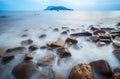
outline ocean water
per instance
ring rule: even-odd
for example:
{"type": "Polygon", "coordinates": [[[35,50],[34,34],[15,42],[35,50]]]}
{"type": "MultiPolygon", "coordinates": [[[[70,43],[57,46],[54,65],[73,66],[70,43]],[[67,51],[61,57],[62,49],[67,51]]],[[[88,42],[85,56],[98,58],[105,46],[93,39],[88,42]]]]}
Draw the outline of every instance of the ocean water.
{"type": "MultiPolygon", "coordinates": [[[[5,48],[11,48],[21,46],[21,41],[28,39],[32,39],[34,42],[32,43],[40,47],[41,46],[45,45],[50,41],[55,41],[59,38],[62,38],[64,41],[72,33],[82,32],[85,31],[89,31],[89,29],[88,29],[90,25],[93,25],[97,27],[111,27],[116,28],[116,24],[120,21],[120,11],[93,11],[89,12],[75,11],[58,11],[60,12],[54,11],[41,11],[35,12],[31,11],[25,12],[2,12],[1,10],[0,15],[1,16],[6,16],[5,18],[0,17],[0,47],[5,48]],[[65,30],[66,29],[62,29],[62,27],[67,27],[70,29],[75,29],[74,31],[70,31],[68,35],[61,35],[61,32],[65,30]],[[41,39],[38,37],[42,34],[46,34],[48,36],[45,38],[41,39]],[[59,28],[59,31],[57,32],[53,31],[54,28],[59,28]],[[22,37],[20,36],[24,34],[25,34],[29,35],[26,37],[22,37]],[[27,31],[24,30],[29,30],[27,31]]],[[[99,47],[97,47],[95,43],[89,41],[85,41],[89,38],[83,38],[79,37],[78,39],[77,37],[79,49],[75,49],[74,47],[68,47],[68,48],[72,55],[70,58],[64,58],[60,61],[62,61],[62,64],[58,66],[57,63],[58,58],[59,58],[55,51],[42,50],[38,49],[39,50],[34,51],[34,58],[32,61],[36,63],[38,59],[50,53],[53,53],[55,56],[54,64],[53,64],[52,68],[54,68],[56,72],[60,74],[61,75],[63,79],[67,79],[71,69],[74,66],[81,63],[86,63],[88,64],[93,61],[102,59],[107,60],[113,70],[114,68],[119,67],[120,67],[120,63],[117,59],[113,54],[112,52],[114,48],[113,48],[111,44],[107,46],[99,47]]],[[[0,60],[0,79],[14,79],[14,78],[11,73],[13,67],[21,61],[24,55],[23,54],[20,54],[16,55],[15,59],[10,62],[10,63],[3,65],[0,60]]],[[[43,67],[39,67],[40,71],[43,67]]],[[[34,78],[35,77],[31,78],[34,79],[34,78]]],[[[98,79],[100,78],[95,78],[98,79]]],[[[0,59],[1,61],[1,57],[0,59]]]]}

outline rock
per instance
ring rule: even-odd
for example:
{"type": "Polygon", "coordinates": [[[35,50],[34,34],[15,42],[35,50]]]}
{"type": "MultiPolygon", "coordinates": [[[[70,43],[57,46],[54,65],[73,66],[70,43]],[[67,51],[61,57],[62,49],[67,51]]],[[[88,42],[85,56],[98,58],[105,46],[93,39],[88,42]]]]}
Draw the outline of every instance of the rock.
{"type": "Polygon", "coordinates": [[[115,70],[114,68],[114,79],[120,79],[120,68],[116,68],[115,70]]]}
{"type": "Polygon", "coordinates": [[[100,41],[99,40],[99,36],[95,35],[97,36],[90,36],[89,38],[94,42],[100,41]]]}
{"type": "Polygon", "coordinates": [[[62,29],[70,29],[67,27],[62,27],[62,29]]]}
{"type": "Polygon", "coordinates": [[[31,45],[29,48],[30,51],[34,51],[38,49],[39,48],[35,45],[31,45]]]}
{"type": "Polygon", "coordinates": [[[71,55],[71,54],[69,50],[66,48],[62,47],[57,49],[57,54],[61,57],[59,58],[70,57],[71,55]]]}
{"type": "Polygon", "coordinates": [[[111,40],[109,39],[99,39],[100,42],[105,42],[107,44],[111,43],[111,40]]]}
{"type": "Polygon", "coordinates": [[[115,28],[105,27],[107,28],[101,28],[101,30],[108,31],[108,32],[112,30],[115,30],[115,28]]]}
{"type": "Polygon", "coordinates": [[[107,33],[103,30],[95,30],[93,33],[96,35],[103,34],[107,33]]]}
{"type": "Polygon", "coordinates": [[[90,65],[86,64],[79,64],[75,66],[74,66],[71,71],[68,79],[94,79],[94,77],[92,69],[90,65]]]}
{"type": "Polygon", "coordinates": [[[49,54],[51,55],[48,55],[39,59],[37,63],[39,66],[45,66],[52,65],[52,61],[53,61],[55,56],[53,54],[49,54]]]}
{"type": "Polygon", "coordinates": [[[120,42],[118,41],[113,41],[112,45],[116,48],[120,48],[120,42]]]}
{"type": "Polygon", "coordinates": [[[59,29],[57,28],[52,29],[55,31],[59,31],[59,29]]]}
{"type": "Polygon", "coordinates": [[[112,71],[107,61],[103,60],[96,60],[98,61],[94,61],[90,63],[90,64],[95,71],[97,73],[103,76],[107,77],[111,77],[112,75],[112,71]]]}
{"type": "Polygon", "coordinates": [[[111,34],[120,34],[120,31],[118,30],[114,30],[109,33],[111,34]]]}
{"type": "Polygon", "coordinates": [[[15,56],[13,55],[9,56],[4,56],[2,59],[3,63],[5,64],[9,62],[15,58],[15,56]]]}
{"type": "Polygon", "coordinates": [[[120,34],[111,34],[111,36],[114,40],[116,37],[120,37],[120,34]]]}
{"type": "Polygon", "coordinates": [[[33,55],[30,53],[26,53],[25,56],[24,60],[28,60],[33,59],[33,55]]]}
{"type": "Polygon", "coordinates": [[[120,26],[120,22],[116,24],[116,26],[120,26]]]}
{"type": "Polygon", "coordinates": [[[16,79],[31,79],[29,78],[38,72],[38,68],[36,64],[31,61],[26,61],[24,62],[23,62],[17,65],[13,68],[12,73],[16,79]]]}
{"type": "Polygon", "coordinates": [[[6,52],[7,49],[5,48],[0,48],[0,57],[3,57],[6,52]]]}
{"type": "Polygon", "coordinates": [[[77,44],[79,42],[75,39],[71,38],[67,38],[65,41],[66,43],[71,44],[77,44]]]}
{"type": "Polygon", "coordinates": [[[20,37],[27,37],[29,35],[26,34],[24,34],[20,37]]]}
{"type": "Polygon", "coordinates": [[[20,43],[23,45],[28,45],[33,43],[33,40],[29,39],[27,40],[25,40],[20,43]]]}
{"type": "Polygon", "coordinates": [[[69,35],[71,36],[92,36],[92,33],[88,32],[82,32],[80,33],[75,33],[69,35]]]}
{"type": "Polygon", "coordinates": [[[45,38],[46,36],[46,34],[43,34],[38,37],[40,38],[45,38]]]}
{"type": "Polygon", "coordinates": [[[46,46],[41,46],[40,49],[46,49],[48,47],[46,46]]]}
{"type": "Polygon", "coordinates": [[[64,42],[60,37],[57,41],[53,42],[49,42],[47,45],[51,47],[63,47],[64,46],[64,42]]]}
{"type": "Polygon", "coordinates": [[[89,26],[90,30],[94,31],[95,30],[99,30],[99,28],[95,27],[92,25],[89,26]]]}
{"type": "Polygon", "coordinates": [[[111,41],[111,36],[109,35],[99,35],[99,38],[102,39],[110,39],[111,41]]]}
{"type": "Polygon", "coordinates": [[[101,47],[106,45],[106,43],[104,42],[98,42],[96,43],[98,47],[101,47]]]}
{"type": "Polygon", "coordinates": [[[61,31],[61,34],[66,35],[68,35],[68,32],[67,31],[63,31],[62,33],[61,31]]]}
{"type": "Polygon", "coordinates": [[[7,51],[5,52],[10,53],[15,52],[20,53],[24,53],[22,52],[26,50],[26,48],[24,47],[14,47],[16,48],[11,48],[7,49],[7,51]]]}
{"type": "Polygon", "coordinates": [[[75,31],[75,29],[70,29],[71,31],[75,31]]]}
{"type": "Polygon", "coordinates": [[[116,57],[116,58],[120,60],[120,49],[116,49],[112,51],[114,52],[113,53],[116,57]]]}

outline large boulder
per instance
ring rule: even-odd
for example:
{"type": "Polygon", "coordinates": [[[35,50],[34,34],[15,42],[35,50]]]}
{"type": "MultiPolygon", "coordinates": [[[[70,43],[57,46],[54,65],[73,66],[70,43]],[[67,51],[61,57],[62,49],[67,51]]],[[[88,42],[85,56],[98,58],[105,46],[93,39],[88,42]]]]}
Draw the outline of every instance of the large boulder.
{"type": "Polygon", "coordinates": [[[28,45],[33,43],[33,40],[29,39],[27,40],[25,40],[20,43],[23,45],[28,45]]]}
{"type": "Polygon", "coordinates": [[[24,62],[23,62],[17,65],[13,68],[12,73],[14,75],[15,79],[30,79],[31,75],[32,77],[37,71],[38,73],[38,68],[36,64],[31,61],[26,61],[24,62]]]}
{"type": "Polygon", "coordinates": [[[116,57],[116,58],[120,60],[120,49],[116,49],[112,51],[114,52],[113,53],[116,57]]]}
{"type": "Polygon", "coordinates": [[[54,59],[55,56],[53,54],[49,54],[51,55],[48,55],[39,59],[37,63],[39,66],[45,66],[52,65],[52,63],[54,59]]]}
{"type": "Polygon", "coordinates": [[[60,37],[57,41],[53,42],[49,42],[47,45],[51,47],[63,47],[64,46],[64,42],[60,37]]]}
{"type": "Polygon", "coordinates": [[[98,61],[94,61],[90,63],[90,64],[93,69],[94,71],[95,69],[95,72],[103,76],[107,77],[111,77],[112,75],[112,71],[110,67],[110,66],[107,61],[103,60],[96,60],[98,61]]]}
{"type": "Polygon", "coordinates": [[[118,68],[114,69],[114,73],[113,71],[114,75],[113,74],[114,78],[115,79],[120,79],[120,68],[118,68]]]}
{"type": "Polygon", "coordinates": [[[92,36],[92,33],[88,32],[79,32],[81,33],[75,33],[69,35],[71,36],[92,36]]]}
{"type": "Polygon", "coordinates": [[[71,54],[69,50],[66,48],[62,47],[57,49],[57,54],[61,57],[59,58],[70,57],[71,55],[71,54]]]}
{"type": "Polygon", "coordinates": [[[6,52],[7,49],[5,48],[0,48],[0,57],[3,57],[6,52]]]}
{"type": "Polygon", "coordinates": [[[15,58],[15,56],[13,55],[9,56],[4,56],[2,59],[3,63],[5,64],[9,62],[15,58]]]}
{"type": "Polygon", "coordinates": [[[94,77],[92,69],[90,65],[86,64],[78,64],[78,65],[73,67],[71,71],[68,79],[94,79],[94,77]]]}

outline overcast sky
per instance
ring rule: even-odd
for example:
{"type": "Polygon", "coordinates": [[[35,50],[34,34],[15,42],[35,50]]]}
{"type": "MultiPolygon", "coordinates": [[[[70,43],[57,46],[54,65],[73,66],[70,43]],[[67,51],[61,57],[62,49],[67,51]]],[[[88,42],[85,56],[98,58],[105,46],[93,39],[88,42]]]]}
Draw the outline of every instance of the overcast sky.
{"type": "Polygon", "coordinates": [[[42,10],[48,6],[51,5],[59,6],[59,5],[74,9],[75,10],[120,10],[120,0],[0,0],[0,10],[42,10]]]}

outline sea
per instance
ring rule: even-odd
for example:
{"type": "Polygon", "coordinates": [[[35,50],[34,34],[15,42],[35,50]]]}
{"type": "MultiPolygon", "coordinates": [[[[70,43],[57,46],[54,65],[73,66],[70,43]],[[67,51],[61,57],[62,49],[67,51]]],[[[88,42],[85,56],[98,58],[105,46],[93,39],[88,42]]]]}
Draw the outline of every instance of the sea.
{"type": "MultiPolygon", "coordinates": [[[[120,21],[120,11],[0,11],[0,48],[12,48],[21,46],[21,41],[29,39],[31,39],[34,41],[33,44],[38,46],[38,47],[46,45],[47,43],[51,41],[55,41],[59,38],[63,39],[64,40],[69,37],[70,37],[70,34],[75,33],[83,32],[86,31],[90,31],[89,28],[91,25],[95,27],[105,27],[116,28],[116,24],[120,21]],[[66,26],[68,31],[69,29],[68,35],[61,34],[61,32],[65,31],[66,29],[61,28],[66,26]],[[41,36],[42,34],[46,34],[46,38],[39,38],[40,34],[41,36]],[[54,31],[54,27],[59,29],[58,31],[54,31]],[[20,37],[25,34],[28,36],[24,37],[20,37]]],[[[57,51],[51,51],[39,49],[33,52],[32,53],[34,57],[31,61],[37,63],[37,60],[51,53],[55,55],[55,59],[53,65],[48,67],[44,67],[38,66],[40,71],[45,68],[53,68],[62,78],[63,79],[68,79],[68,77],[72,67],[78,64],[84,63],[88,64],[93,61],[100,60],[102,59],[107,61],[109,64],[112,70],[115,68],[120,67],[120,61],[116,58],[112,52],[115,48],[110,44],[105,46],[99,47],[96,46],[96,43],[92,42],[93,41],[88,41],[89,37],[77,37],[78,42],[77,46],[75,46],[67,47],[71,53],[72,56],[68,58],[62,58],[61,61],[61,65],[57,64],[59,57],[56,52],[57,51]]],[[[24,59],[24,54],[15,54],[15,58],[11,61],[9,63],[5,64],[2,63],[2,58],[0,58],[0,79],[15,79],[11,72],[12,72],[12,70],[18,63],[22,62],[23,57],[24,59]]],[[[39,76],[40,77],[31,77],[31,79],[49,79],[49,75],[48,78],[43,78],[39,76]]],[[[95,75],[95,79],[101,79],[101,77],[95,75]]]]}

